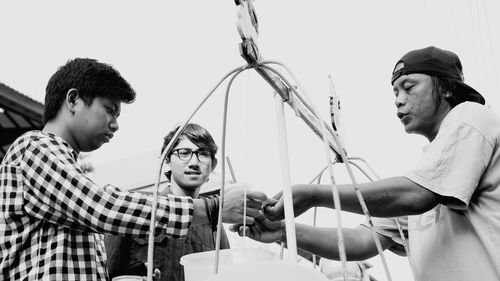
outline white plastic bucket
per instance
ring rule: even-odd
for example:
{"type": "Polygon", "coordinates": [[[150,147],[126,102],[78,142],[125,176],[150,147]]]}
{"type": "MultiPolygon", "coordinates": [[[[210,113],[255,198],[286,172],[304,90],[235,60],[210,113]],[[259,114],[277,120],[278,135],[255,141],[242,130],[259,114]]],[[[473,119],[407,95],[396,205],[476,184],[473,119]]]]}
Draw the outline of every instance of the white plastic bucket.
{"type": "Polygon", "coordinates": [[[142,281],[142,277],[141,276],[133,275],[121,275],[123,276],[119,276],[112,278],[112,281],[142,281]]]}
{"type": "Polygon", "coordinates": [[[241,281],[275,281],[279,280],[294,281],[328,281],[328,278],[317,270],[313,269],[312,267],[286,261],[267,261],[269,262],[242,264],[238,264],[228,267],[216,275],[210,277],[205,281],[232,281],[236,280],[241,281]]]}
{"type": "MultiPolygon", "coordinates": [[[[277,256],[268,250],[257,248],[239,248],[237,249],[228,249],[220,250],[219,255],[219,264],[218,271],[221,272],[234,265],[243,264],[254,264],[269,261],[277,260],[277,256]]],[[[203,281],[214,275],[215,251],[208,251],[206,252],[194,253],[181,257],[180,262],[184,267],[185,281],[203,281]]]]}
{"type": "MultiPolygon", "coordinates": [[[[343,274],[343,270],[342,265],[340,261],[331,260],[323,258],[320,261],[319,267],[320,271],[332,281],[344,281],[343,274]]],[[[362,268],[365,265],[361,262],[351,261],[347,261],[346,266],[346,281],[360,281],[369,279],[369,273],[364,274],[362,268]]]]}

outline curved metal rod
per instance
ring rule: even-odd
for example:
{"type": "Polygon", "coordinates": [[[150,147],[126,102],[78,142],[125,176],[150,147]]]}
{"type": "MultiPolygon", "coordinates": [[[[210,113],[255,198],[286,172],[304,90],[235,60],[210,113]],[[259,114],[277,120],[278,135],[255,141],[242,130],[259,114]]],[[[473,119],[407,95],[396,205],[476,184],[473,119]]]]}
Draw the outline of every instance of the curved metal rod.
{"type": "MultiPolygon", "coordinates": [[[[325,122],[320,118],[318,111],[313,104],[309,101],[310,105],[310,109],[313,113],[318,118],[320,125],[327,164],[330,176],[332,191],[333,200],[335,205],[335,210],[337,218],[337,221],[340,227],[337,227],[338,242],[338,246],[339,254],[342,266],[343,279],[347,281],[347,267],[346,263],[347,261],[344,240],[343,230],[341,226],[341,206],[340,197],[334,177],[331,155],[330,154],[330,149],[327,138],[325,122]]],[[[293,87],[291,87],[290,83],[284,78],[282,74],[270,67],[266,65],[260,65],[259,67],[266,69],[273,72],[281,78],[299,97],[297,90],[293,87]]],[[[335,134],[333,134],[335,141],[340,152],[342,152],[339,143],[338,139],[335,138],[335,134]]]]}
{"type": "Polygon", "coordinates": [[[380,179],[380,177],[376,172],[369,164],[366,160],[360,157],[354,156],[348,157],[349,160],[356,160],[361,162],[365,164],[366,166],[370,171],[377,179],[380,179]]]}
{"type": "MultiPolygon", "coordinates": [[[[308,183],[311,184],[317,179],[317,182],[315,183],[319,184],[321,183],[321,179],[324,172],[328,167],[329,166],[325,166],[317,176],[308,183]]],[[[317,213],[318,207],[314,207],[313,218],[313,226],[315,227],[317,224],[317,213]]],[[[314,253],[312,256],[313,268],[316,268],[317,258],[317,257],[314,253]]]]}
{"type": "Polygon", "coordinates": [[[157,180],[155,186],[153,190],[153,199],[151,213],[151,218],[148,241],[148,252],[147,275],[147,281],[153,281],[153,258],[154,242],[154,238],[156,215],[158,200],[158,194],[159,184],[161,179],[163,164],[166,157],[171,150],[172,146],[178,138],[181,133],[192,118],[198,111],[201,107],[222,83],[228,77],[234,73],[249,68],[249,65],[244,66],[235,68],[226,74],[205,97],[179,128],[174,135],[171,141],[167,144],[166,148],[160,157],[157,173],[157,180]]]}
{"type": "MultiPolygon", "coordinates": [[[[408,243],[405,236],[399,221],[398,218],[394,218],[400,237],[402,240],[403,246],[409,262],[410,268],[412,272],[414,279],[417,276],[415,270],[414,262],[409,249],[408,243]]],[[[375,172],[368,164],[365,160],[359,157],[352,157],[351,160],[359,160],[366,164],[366,165],[376,177],[377,179],[381,179],[380,178],[375,172]]],[[[356,167],[371,181],[373,181],[373,180],[360,166],[355,163],[351,161],[349,162],[356,167]]]]}
{"type": "MultiPolygon", "coordinates": [[[[244,71],[253,67],[250,65],[244,68],[236,71],[229,81],[227,86],[224,100],[223,119],[223,123],[221,145],[221,170],[221,185],[219,205],[218,220],[217,230],[216,237],[216,244],[214,266],[214,273],[217,274],[218,272],[219,259],[220,245],[222,225],[222,213],[224,201],[225,183],[226,149],[226,137],[228,102],[230,89],[235,78],[244,71]]],[[[246,216],[246,208],[244,211],[246,216]]],[[[246,201],[246,198],[243,199],[246,201]]]]}
{"type": "Polygon", "coordinates": [[[375,180],[363,169],[355,162],[351,160],[349,160],[349,164],[353,165],[355,167],[365,175],[365,177],[366,177],[371,181],[375,180]]]}
{"type": "MultiPolygon", "coordinates": [[[[340,148],[341,143],[336,133],[332,134],[332,136],[339,149],[339,153],[345,165],[352,182],[357,197],[372,233],[374,241],[383,264],[385,272],[389,281],[392,281],[390,274],[381,244],[378,238],[378,235],[374,229],[372,220],[364,200],[358,186],[355,178],[348,162],[346,152],[340,148]]],[[[264,64],[277,64],[285,68],[297,83],[297,84],[311,104],[311,108],[321,124],[324,138],[326,137],[326,132],[324,123],[314,105],[305,93],[304,91],[293,74],[284,64],[273,61],[268,61],[264,64]]],[[[277,71],[266,65],[260,65],[259,67],[266,69],[273,72],[281,78],[297,96],[301,96],[294,87],[293,88],[286,78],[277,71]]],[[[338,191],[336,188],[335,183],[332,183],[332,189],[335,203],[335,197],[338,197],[338,191]]],[[[335,204],[336,208],[341,205],[339,204],[335,204]]],[[[343,260],[343,268],[345,268],[345,263],[343,260]]],[[[334,177],[332,173],[330,177],[334,177]]],[[[340,241],[342,237],[339,236],[340,241]]],[[[344,274],[344,280],[345,278],[345,272],[344,274]]]]}

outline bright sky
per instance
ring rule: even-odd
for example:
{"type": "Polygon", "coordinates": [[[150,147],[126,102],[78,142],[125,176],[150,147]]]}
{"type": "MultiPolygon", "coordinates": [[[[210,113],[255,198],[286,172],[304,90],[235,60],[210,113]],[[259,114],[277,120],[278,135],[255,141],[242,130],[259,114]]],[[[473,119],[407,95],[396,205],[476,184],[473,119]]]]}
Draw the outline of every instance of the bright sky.
{"type": "MultiPolygon", "coordinates": [[[[275,0],[254,2],[260,26],[259,46],[264,58],[280,61],[288,65],[324,116],[328,116],[328,74],[332,75],[337,91],[341,98],[347,150],[350,156],[362,156],[383,177],[399,175],[412,168],[418,159],[426,142],[422,137],[406,134],[396,117],[390,77],[394,64],[407,51],[432,45],[455,51],[462,60],[466,82],[481,92],[496,112],[500,107],[500,53],[496,52],[500,46],[500,3],[494,0],[358,1],[298,1],[275,0]]],[[[201,100],[228,71],[245,63],[238,51],[239,36],[235,26],[236,16],[234,1],[0,1],[0,82],[5,84],[39,101],[43,101],[45,86],[50,76],[71,57],[90,57],[114,65],[138,92],[136,103],[122,106],[119,131],[111,142],[92,154],[95,165],[108,163],[153,150],[158,151],[164,135],[188,116],[201,100]]],[[[273,196],[280,188],[280,174],[273,92],[254,71],[247,71],[237,78],[231,91],[228,127],[227,152],[231,159],[239,181],[251,182],[255,187],[273,196]]],[[[291,183],[307,182],[326,164],[321,142],[287,107],[286,113],[289,132],[291,183]]],[[[192,120],[212,131],[217,142],[221,140],[223,95],[225,83],[192,120]]],[[[404,259],[389,256],[389,265],[394,280],[408,280],[411,275],[404,259]]],[[[319,220],[319,225],[336,225],[334,213],[328,210],[319,220]]],[[[373,259],[373,274],[381,280],[385,278],[378,259],[373,259]]],[[[341,224],[355,227],[363,219],[346,215],[341,224]]],[[[348,182],[344,168],[338,167],[335,174],[338,182],[348,182]]],[[[140,170],[144,163],[135,163],[135,168],[140,170]]],[[[301,220],[310,222],[310,215],[301,220]]]]}

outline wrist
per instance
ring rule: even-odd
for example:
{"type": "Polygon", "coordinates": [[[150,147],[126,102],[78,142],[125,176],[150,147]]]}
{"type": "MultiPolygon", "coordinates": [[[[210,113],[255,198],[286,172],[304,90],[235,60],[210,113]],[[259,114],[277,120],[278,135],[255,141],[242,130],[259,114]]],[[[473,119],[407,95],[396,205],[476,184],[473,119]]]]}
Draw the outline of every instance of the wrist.
{"type": "Polygon", "coordinates": [[[205,224],[209,223],[209,218],[206,211],[207,210],[203,199],[194,199],[192,200],[193,204],[193,219],[192,224],[194,225],[205,224]]]}
{"type": "Polygon", "coordinates": [[[332,189],[332,185],[324,184],[320,185],[315,185],[312,189],[312,194],[311,196],[312,200],[310,208],[311,207],[329,207],[333,206],[334,202],[333,203],[332,189]]]}
{"type": "Polygon", "coordinates": [[[315,204],[320,203],[316,200],[320,198],[317,197],[317,191],[318,185],[313,185],[311,189],[311,196],[310,201],[309,208],[311,208],[315,206],[315,204]]]}

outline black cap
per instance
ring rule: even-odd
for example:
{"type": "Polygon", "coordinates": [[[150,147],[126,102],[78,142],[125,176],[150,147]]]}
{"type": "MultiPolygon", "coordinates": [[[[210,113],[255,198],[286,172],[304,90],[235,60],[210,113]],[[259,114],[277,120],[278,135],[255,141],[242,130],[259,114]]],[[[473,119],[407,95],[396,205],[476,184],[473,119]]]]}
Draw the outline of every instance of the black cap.
{"type": "Polygon", "coordinates": [[[457,88],[454,94],[462,101],[470,101],[485,104],[485,99],[481,94],[471,87],[464,83],[464,79],[462,69],[462,65],[459,58],[455,53],[432,46],[425,48],[411,51],[404,55],[396,64],[392,74],[391,85],[393,85],[395,80],[399,78],[400,76],[415,73],[420,73],[439,77],[455,79],[457,80],[457,88]]]}

